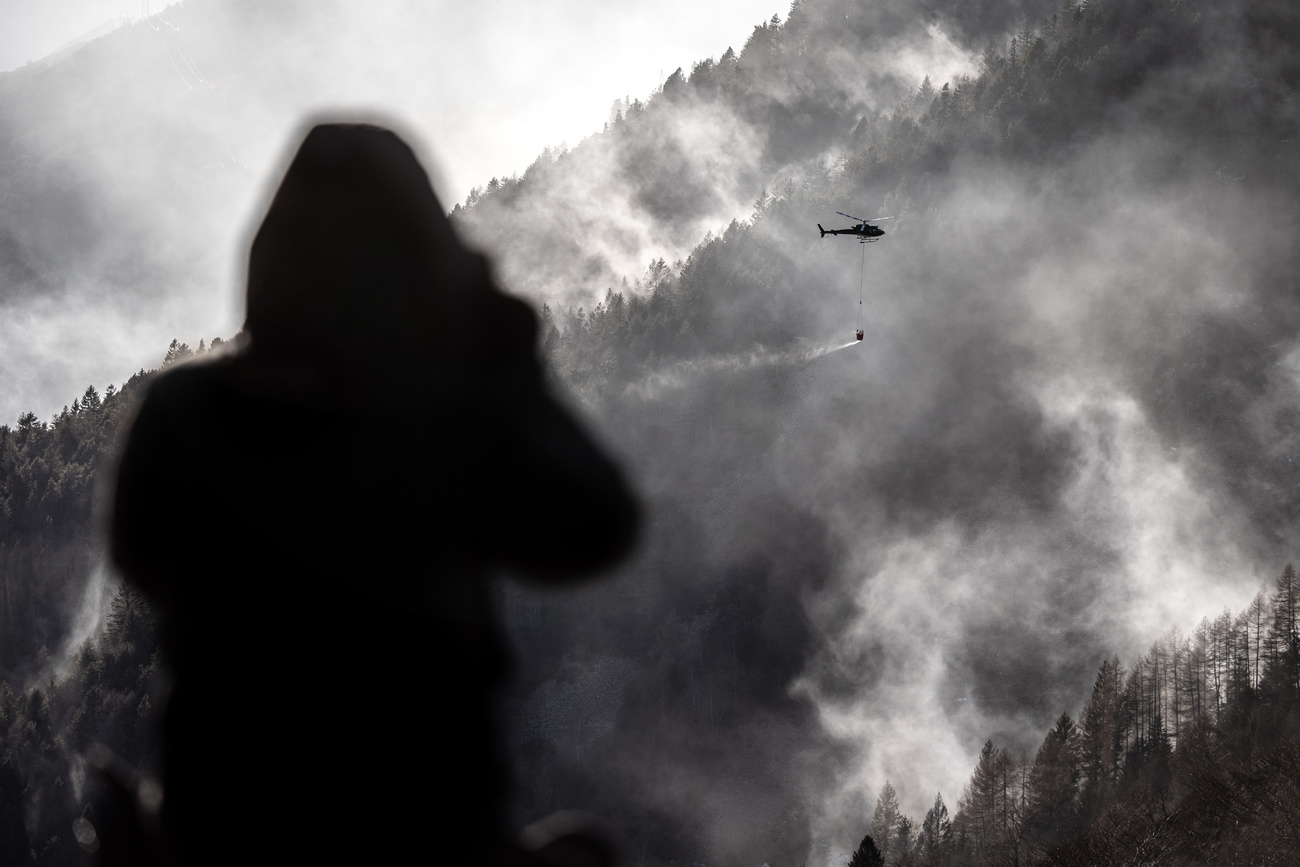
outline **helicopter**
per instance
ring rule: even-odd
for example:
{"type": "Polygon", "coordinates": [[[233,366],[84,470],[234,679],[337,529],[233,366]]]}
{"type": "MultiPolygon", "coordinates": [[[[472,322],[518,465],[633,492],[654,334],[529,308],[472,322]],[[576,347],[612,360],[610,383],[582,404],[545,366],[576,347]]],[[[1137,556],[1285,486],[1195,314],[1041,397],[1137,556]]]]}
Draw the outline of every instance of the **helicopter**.
{"type": "Polygon", "coordinates": [[[873,242],[886,233],[877,226],[870,224],[896,218],[894,216],[875,218],[869,220],[852,216],[841,212],[836,212],[841,216],[858,221],[857,225],[850,228],[826,230],[819,224],[817,224],[823,238],[828,234],[835,235],[850,235],[858,237],[860,243],[873,242]]]}

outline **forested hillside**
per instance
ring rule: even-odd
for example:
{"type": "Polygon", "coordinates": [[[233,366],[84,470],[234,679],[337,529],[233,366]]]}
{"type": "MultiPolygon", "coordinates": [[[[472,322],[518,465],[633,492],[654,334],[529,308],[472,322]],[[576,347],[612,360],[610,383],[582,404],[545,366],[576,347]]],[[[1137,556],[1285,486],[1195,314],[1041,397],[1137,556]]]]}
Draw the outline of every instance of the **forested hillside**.
{"type": "MultiPolygon", "coordinates": [[[[542,310],[544,350],[558,388],[582,406],[641,486],[649,516],[643,550],[625,569],[584,591],[548,596],[505,581],[497,599],[518,663],[508,703],[520,823],[564,807],[594,809],[623,829],[637,863],[810,863],[848,853],[869,831],[889,856],[927,863],[1095,862],[1188,863],[1224,856],[1218,806],[1295,803],[1293,700],[1285,690],[1289,571],[1246,617],[1221,619],[1122,668],[1172,627],[1243,602],[1297,550],[1297,252],[1297,13],[1286,3],[1149,0],[1033,8],[1014,33],[996,34],[969,76],[936,69],[896,106],[876,111],[849,81],[872,63],[883,21],[856,21],[863,4],[807,0],[758,28],[744,49],[672,76],[650,100],[620,104],[607,130],[473,196],[452,215],[463,233],[494,252],[507,287],[563,287],[542,310]],[[644,238],[624,239],[600,218],[606,180],[656,217],[644,238]],[[839,212],[897,217],[875,245],[816,235],[839,212]],[[622,267],[656,235],[687,243],[689,255],[622,267]],[[710,226],[713,204],[731,196],[754,202],[747,218],[710,226]],[[872,806],[886,778],[897,802],[872,826],[872,806]]],[[[111,399],[87,393],[59,419],[4,430],[5,558],[24,550],[34,564],[6,594],[28,608],[13,615],[0,817],[41,860],[73,859],[68,820],[84,806],[77,751],[92,734],[147,762],[140,717],[156,674],[134,598],[120,595],[107,632],[57,665],[93,564],[89,484],[132,383],[111,399]],[[51,540],[82,539],[59,561],[51,540]]],[[[1260,836],[1260,852],[1288,851],[1289,839],[1260,836]]],[[[937,7],[935,25],[958,27],[961,13],[937,7]]]]}
{"type": "MultiPolygon", "coordinates": [[[[759,192],[750,220],[720,228],[680,262],[653,261],[638,280],[604,286],[567,252],[563,272],[595,302],[548,311],[553,366],[629,456],[657,510],[645,568],[583,598],[602,615],[514,615],[515,639],[530,651],[520,706],[531,709],[562,693],[570,703],[525,756],[534,816],[572,792],[605,809],[640,800],[624,821],[648,852],[711,852],[789,861],[860,834],[883,777],[908,781],[902,809],[921,817],[937,790],[960,791],[948,769],[988,741],[1030,756],[1063,710],[1078,707],[1102,661],[1136,652],[1172,626],[1242,596],[1295,554],[1292,362],[1300,316],[1294,294],[1297,160],[1295,13],[1277,4],[1098,3],[1065,6],[984,50],[977,75],[927,79],[893,111],[833,116],[849,136],[759,192]],[[815,235],[840,212],[901,216],[866,250],[815,235]],[[675,844],[643,815],[647,802],[693,831],[675,844]],[[853,335],[861,272],[865,291],[863,344],[807,360],[853,335]],[[627,772],[617,791],[594,787],[607,767],[627,772]],[[552,655],[532,655],[544,633],[565,635],[552,655]]],[[[800,33],[843,16],[833,4],[807,3],[757,31],[731,71],[704,64],[582,147],[616,154],[642,124],[653,137],[683,105],[725,108],[746,92],[748,54],[801,59],[800,33]]],[[[455,212],[470,233],[528,226],[530,208],[561,194],[591,156],[580,149],[548,159],[455,212]]],[[[799,61],[773,64],[786,93],[816,93],[799,61]]],[[[534,267],[536,253],[515,238],[502,247],[507,275],[534,267]]]]}
{"type": "MultiPolygon", "coordinates": [[[[435,155],[471,151],[474,163],[503,152],[497,142],[547,104],[585,118],[578,135],[596,131],[603,108],[617,98],[646,105],[656,100],[609,90],[591,105],[581,93],[555,92],[556,79],[520,73],[531,62],[510,44],[521,37],[561,80],[604,80],[608,44],[593,43],[590,56],[565,50],[525,26],[533,14],[570,34],[577,30],[536,9],[517,16],[403,0],[371,10],[343,0],[190,0],[140,8],[145,15],[61,58],[0,73],[0,336],[11,378],[0,392],[0,419],[34,408],[44,418],[62,405],[62,393],[136,369],[175,334],[237,331],[243,245],[302,125],[323,112],[356,112],[404,128],[418,149],[435,155]],[[486,90],[480,66],[491,80],[514,77],[523,82],[504,103],[486,90]]],[[[537,259],[537,273],[509,265],[515,291],[540,289],[566,295],[573,287],[535,235],[544,232],[557,253],[583,243],[580,259],[603,283],[633,274],[651,257],[682,258],[709,229],[744,216],[766,173],[848,135],[860,109],[891,106],[921,79],[918,70],[931,56],[946,66],[1006,27],[1017,11],[1005,0],[941,0],[958,11],[924,19],[909,0],[855,4],[848,49],[871,52],[872,62],[862,67],[855,55],[822,59],[810,49],[804,64],[823,78],[818,98],[852,106],[848,127],[820,123],[826,112],[786,91],[782,76],[761,76],[757,49],[745,59],[745,106],[715,103],[643,131],[625,153],[575,145],[589,160],[520,219],[485,227],[484,242],[508,241],[537,259]],[[797,101],[799,127],[772,139],[746,119],[781,121],[797,101]]],[[[431,165],[435,179],[466,176],[459,164],[431,165]]],[[[440,188],[448,207],[465,192],[440,188]]],[[[512,162],[482,170],[511,172],[522,163],[512,162]]],[[[620,13],[602,7],[598,17],[617,20],[620,13]]]]}
{"type": "MultiPolygon", "coordinates": [[[[111,479],[118,438],[151,374],[140,370],[118,389],[110,383],[101,394],[92,384],[48,423],[24,412],[14,428],[0,424],[0,594],[0,863],[83,864],[88,859],[73,836],[73,820],[93,813],[85,752],[92,742],[108,743],[130,765],[148,770],[156,748],[154,701],[165,694],[167,679],[149,606],[138,590],[119,586],[110,575],[100,524],[105,481],[111,479]]],[[[207,353],[174,341],[163,360],[163,367],[207,353]]]]}
{"type": "Polygon", "coordinates": [[[41,675],[72,629],[86,577],[103,567],[91,521],[95,480],[110,465],[114,436],[141,378],[139,374],[127,382],[120,391],[109,385],[102,396],[92,385],[50,422],[41,421],[31,412],[19,416],[16,427],[0,426],[0,551],[4,581],[0,603],[0,668],[11,683],[22,683],[41,675]]]}
{"type": "Polygon", "coordinates": [[[1300,797],[1300,580],[1288,564],[1269,593],[1262,589],[1244,611],[1203,618],[1190,635],[1173,628],[1127,669],[1118,656],[1101,664],[1091,693],[1076,720],[1063,712],[1032,757],[986,743],[950,817],[941,792],[921,822],[902,814],[894,787],[886,781],[877,800],[868,833],[887,863],[900,865],[1037,864],[1082,867],[1101,864],[1205,863],[1219,865],[1289,863],[1300,853],[1295,814],[1300,797]]]}

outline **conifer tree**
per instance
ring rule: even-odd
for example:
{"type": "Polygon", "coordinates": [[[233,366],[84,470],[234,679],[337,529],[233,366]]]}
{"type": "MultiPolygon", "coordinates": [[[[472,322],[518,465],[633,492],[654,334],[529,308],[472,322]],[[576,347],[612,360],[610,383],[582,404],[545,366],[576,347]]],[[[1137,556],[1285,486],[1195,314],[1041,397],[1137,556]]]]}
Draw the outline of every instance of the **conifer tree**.
{"type": "Polygon", "coordinates": [[[930,78],[927,74],[923,80],[914,98],[914,110],[917,114],[922,115],[928,110],[936,95],[935,89],[930,78]]]}
{"type": "Polygon", "coordinates": [[[867,835],[856,849],[848,863],[848,867],[884,867],[886,861],[880,850],[875,843],[871,835],[867,835]]]}
{"type": "Polygon", "coordinates": [[[10,752],[6,751],[0,763],[0,864],[16,865],[28,862],[29,851],[28,836],[24,819],[26,809],[25,804],[26,786],[10,752]]]}
{"type": "Polygon", "coordinates": [[[1028,18],[1026,17],[1018,34],[1018,39],[1021,52],[1021,62],[1024,63],[1029,57],[1033,45],[1037,37],[1032,27],[1028,18]]]}
{"type": "Polygon", "coordinates": [[[900,816],[897,825],[895,839],[891,848],[893,852],[893,864],[913,863],[910,859],[915,843],[913,822],[908,816],[900,816]]]}
{"type": "Polygon", "coordinates": [[[181,343],[178,339],[173,339],[164,357],[162,367],[165,368],[184,361],[194,356],[193,350],[187,344],[181,343]]]}
{"type": "Polygon", "coordinates": [[[1251,685],[1254,689],[1259,690],[1261,680],[1265,641],[1267,634],[1267,620],[1268,606],[1265,592],[1262,588],[1253,599],[1246,612],[1250,633],[1250,643],[1251,685]]]}
{"type": "Polygon", "coordinates": [[[1036,841],[1042,845],[1052,845],[1076,822],[1079,773],[1079,732],[1073,720],[1066,714],[1062,714],[1039,748],[1029,776],[1027,797],[1029,813],[1026,820],[1036,841]]]}
{"type": "Polygon", "coordinates": [[[870,827],[870,833],[886,859],[892,859],[895,854],[895,843],[897,836],[897,826],[901,816],[897,795],[891,783],[887,780],[881,790],[877,800],[870,827]]]}
{"type": "Polygon", "coordinates": [[[938,867],[946,857],[952,845],[952,826],[947,809],[940,793],[936,793],[935,803],[926,814],[920,830],[918,844],[921,864],[925,867],[938,867]]]}
{"type": "Polygon", "coordinates": [[[1101,664],[1091,694],[1083,712],[1080,745],[1080,770],[1082,781],[1082,803],[1085,810],[1090,812],[1105,801],[1111,788],[1117,781],[1121,765],[1122,739],[1120,685],[1124,676],[1122,664],[1116,657],[1101,664]]]}
{"type": "Polygon", "coordinates": [[[992,39],[990,39],[986,46],[982,55],[980,69],[981,75],[990,77],[996,74],[1003,62],[1003,57],[1000,51],[992,39]]]}
{"type": "Polygon", "coordinates": [[[1275,701],[1288,702],[1300,697],[1300,582],[1292,565],[1288,563],[1276,583],[1276,588],[1271,601],[1272,619],[1268,642],[1268,679],[1275,701]]]}
{"type": "Polygon", "coordinates": [[[977,860],[993,857],[1017,858],[1024,829],[1023,771],[1006,750],[996,748],[990,739],[984,746],[971,778],[965,787],[954,823],[969,855],[977,860]]]}

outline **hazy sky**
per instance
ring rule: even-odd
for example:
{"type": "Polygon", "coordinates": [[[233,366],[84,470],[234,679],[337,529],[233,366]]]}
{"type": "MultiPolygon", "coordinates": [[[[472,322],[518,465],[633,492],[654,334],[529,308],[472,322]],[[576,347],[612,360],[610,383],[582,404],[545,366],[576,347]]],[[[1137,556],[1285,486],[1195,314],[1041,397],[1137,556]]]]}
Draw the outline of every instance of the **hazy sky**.
{"type": "MultiPolygon", "coordinates": [[[[449,205],[494,175],[521,172],[547,145],[572,144],[600,129],[616,96],[644,97],[676,68],[724,52],[729,45],[739,51],[756,24],[789,10],[784,0],[665,0],[652,4],[609,3],[604,0],[557,0],[543,4],[504,0],[482,0],[473,4],[430,0],[418,22],[412,23],[396,2],[352,3],[379,18],[391,16],[394,30],[406,24],[428,28],[427,49],[419,59],[422,70],[437,69],[438,83],[422,82],[414,86],[431,97],[423,116],[412,120],[429,134],[441,164],[442,195],[449,205]],[[512,58],[507,64],[494,61],[503,55],[512,58]]],[[[136,20],[145,12],[166,12],[164,3],[135,3],[128,0],[0,0],[0,70],[9,70],[45,56],[122,15],[136,20]]]]}
{"type": "MultiPolygon", "coordinates": [[[[143,316],[115,289],[87,293],[87,277],[104,273],[101,265],[73,274],[64,256],[53,256],[44,267],[58,270],[57,281],[80,299],[74,303],[47,295],[30,299],[0,322],[0,341],[10,356],[10,382],[0,399],[0,418],[11,420],[28,408],[48,417],[89,383],[118,382],[133,370],[153,366],[170,339],[233,334],[242,318],[243,233],[261,206],[259,197],[306,118],[324,112],[381,119],[399,125],[424,154],[439,195],[447,209],[493,177],[520,174],[549,146],[574,145],[603,128],[616,98],[647,98],[674,69],[742,47],[756,25],[790,9],[785,0],[671,0],[651,6],[575,0],[544,4],[489,0],[473,4],[319,0],[242,6],[192,2],[189,8],[107,0],[0,1],[0,71],[48,56],[111,21],[147,17],[156,38],[133,43],[151,57],[111,86],[102,80],[63,92],[58,100],[90,99],[86,111],[51,105],[50,142],[66,142],[94,127],[112,134],[93,137],[76,163],[83,176],[73,188],[86,200],[121,199],[130,214],[149,214],[184,189],[189,235],[211,256],[199,263],[192,247],[181,253],[204,284],[182,289],[183,279],[143,316]],[[183,127],[216,142],[206,168],[175,160],[189,148],[168,137],[183,127]],[[224,192],[202,198],[220,159],[236,160],[244,171],[224,192]],[[58,349],[66,335],[86,333],[71,323],[86,318],[113,325],[95,330],[96,347],[58,349]],[[155,124],[153,131],[124,151],[118,138],[137,123],[155,124]],[[244,15],[247,23],[241,34],[239,27],[211,23],[244,15]],[[192,60],[213,84],[193,82],[192,60]],[[151,155],[143,160],[131,147],[144,147],[151,155]],[[273,79],[251,83],[269,69],[273,79]],[[107,110],[121,99],[132,107],[107,110]]],[[[123,228],[110,221],[100,226],[101,242],[114,248],[123,228]]],[[[32,219],[22,218],[24,236],[33,236],[32,219]]]]}

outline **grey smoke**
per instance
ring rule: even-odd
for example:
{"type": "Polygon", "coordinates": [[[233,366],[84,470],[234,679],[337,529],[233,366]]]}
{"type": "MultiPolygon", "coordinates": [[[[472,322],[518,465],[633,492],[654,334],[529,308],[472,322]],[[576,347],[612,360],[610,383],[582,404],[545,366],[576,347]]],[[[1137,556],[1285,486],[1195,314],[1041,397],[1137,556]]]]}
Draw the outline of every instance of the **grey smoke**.
{"type": "MultiPolygon", "coordinates": [[[[877,18],[870,65],[847,55],[823,81],[840,90],[835,123],[795,112],[786,136],[771,143],[739,117],[687,104],[653,134],[682,183],[666,190],[643,182],[596,140],[539,159],[536,190],[479,205],[457,218],[467,235],[494,253],[505,284],[562,312],[618,292],[653,291],[647,260],[685,258],[701,238],[749,217],[759,190],[801,205],[756,222],[747,273],[717,277],[737,292],[703,300],[742,346],[774,320],[807,343],[652,364],[617,394],[573,393],[643,485],[652,513],[642,556],[610,581],[556,600],[503,589],[508,631],[522,649],[516,746],[554,779],[637,803],[646,848],[659,852],[673,828],[717,853],[749,856],[781,844],[822,858],[859,840],[886,777],[917,819],[940,789],[952,810],[984,738],[1030,752],[1059,712],[1076,713],[1102,657],[1136,655],[1167,630],[1246,603],[1296,550],[1300,312],[1294,301],[1296,198],[1261,155],[1268,117],[1287,113],[1269,59],[1241,40],[1231,7],[1203,21],[1215,49],[1195,65],[1149,78],[1101,123],[1102,134],[1014,168],[967,158],[936,169],[921,190],[881,182],[856,202],[837,199],[844,149],[859,118],[889,111],[930,73],[936,87],[974,68],[984,43],[1052,14],[1056,4],[884,3],[859,7],[877,18]],[[863,250],[848,239],[817,238],[814,223],[839,211],[901,215],[884,240],[863,250]],[[808,347],[835,345],[853,333],[865,253],[865,340],[853,350],[808,358],[808,347]],[[1198,110],[1198,94],[1218,87],[1244,96],[1198,110]],[[806,181],[824,200],[798,198],[806,181]]],[[[257,76],[161,117],[144,110],[101,154],[91,136],[61,141],[73,111],[106,112],[86,97],[55,123],[34,106],[5,106],[35,132],[15,152],[40,167],[39,184],[5,191],[31,204],[31,220],[6,222],[28,291],[3,300],[7,373],[17,371],[9,418],[31,405],[47,415],[113,364],[118,378],[162,351],[168,339],[227,334],[237,326],[240,239],[300,115],[284,116],[312,100],[313,52],[332,28],[270,8],[258,14],[242,53],[191,46],[208,79],[224,74],[207,56],[246,60],[257,76]]],[[[339,56],[365,66],[377,45],[358,43],[339,56]]],[[[159,87],[146,103],[175,97],[159,87]]]]}
{"type": "MultiPolygon", "coordinates": [[[[692,523],[696,538],[675,524],[680,546],[701,548],[704,562],[681,567],[700,595],[757,592],[801,603],[807,626],[780,645],[801,665],[788,690],[816,711],[815,728],[789,708],[769,732],[733,731],[773,774],[761,783],[711,764],[630,765],[647,793],[692,791],[675,816],[709,815],[703,834],[719,851],[742,852],[756,812],[773,828],[791,803],[808,804],[811,853],[850,846],[862,835],[875,794],[888,777],[899,790],[905,811],[919,819],[939,789],[953,810],[984,739],[1031,755],[1058,713],[1077,714],[1103,657],[1135,658],[1170,628],[1191,629],[1202,616],[1240,609],[1295,553],[1296,311],[1294,292],[1296,198],[1252,146],[1218,148],[1218,142],[1294,115],[1293,102],[1266,100],[1284,89],[1266,55],[1257,59],[1236,39],[1237,23],[1228,11],[1203,22],[1210,51],[1197,65],[1152,76],[1106,117],[1100,134],[1035,161],[981,163],[967,158],[928,177],[929,190],[880,187],[873,202],[808,204],[758,223],[764,263],[777,260],[788,283],[748,285],[749,295],[708,300],[739,333],[772,310],[790,318],[792,332],[813,339],[853,328],[861,248],[814,234],[817,214],[905,212],[884,240],[867,250],[867,337],[860,349],[799,370],[779,367],[760,385],[736,365],[705,357],[658,368],[617,400],[590,400],[608,437],[633,456],[661,520],[692,523]],[[749,590],[718,565],[779,555],[783,536],[822,541],[812,565],[780,589],[749,590]],[[1216,118],[1195,106],[1200,92],[1244,87],[1257,97],[1216,118]],[[677,428],[678,442],[742,469],[710,476],[707,460],[654,444],[677,428]],[[732,428],[765,431],[757,443],[724,444],[732,428]],[[773,802],[765,810],[739,797],[764,785],[773,802]],[[781,520],[763,519],[768,503],[783,503],[781,520]],[[906,209],[912,194],[928,209],[906,209]]],[[[781,169],[821,191],[834,184],[834,153],[781,169]]],[[[649,551],[675,543],[656,534],[649,551]]],[[[667,618],[668,605],[639,609],[667,618]]]]}
{"type": "MultiPolygon", "coordinates": [[[[249,3],[239,0],[195,0],[183,5],[152,5],[150,13],[57,61],[0,73],[0,126],[10,133],[0,146],[0,336],[6,351],[0,417],[9,424],[29,408],[46,420],[90,382],[100,389],[158,361],[173,337],[190,343],[232,334],[241,324],[243,270],[249,233],[290,148],[308,121],[323,114],[384,121],[401,129],[421,151],[448,209],[473,185],[523,169],[527,161],[504,162],[499,142],[536,141],[531,153],[596,132],[612,99],[628,93],[644,99],[656,82],[653,71],[629,91],[624,66],[607,62],[611,54],[629,54],[609,35],[630,32],[652,45],[661,31],[644,25],[645,16],[681,14],[682,20],[699,21],[722,13],[712,7],[615,10],[606,3],[577,3],[577,11],[530,9],[511,4],[288,2],[249,3]],[[594,78],[574,55],[579,32],[564,24],[566,13],[606,35],[588,61],[604,73],[594,78]],[[604,80],[612,82],[585,106],[570,105],[604,80]],[[439,158],[449,152],[469,155],[455,166],[439,158]]],[[[744,35],[744,21],[725,29],[744,35]]],[[[700,50],[722,53],[726,43],[700,50]]]]}

